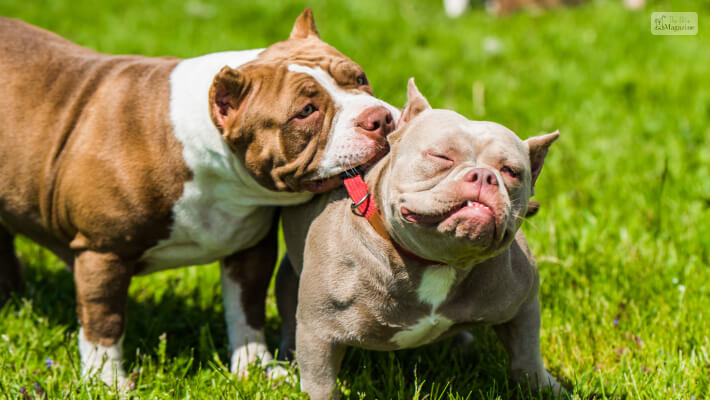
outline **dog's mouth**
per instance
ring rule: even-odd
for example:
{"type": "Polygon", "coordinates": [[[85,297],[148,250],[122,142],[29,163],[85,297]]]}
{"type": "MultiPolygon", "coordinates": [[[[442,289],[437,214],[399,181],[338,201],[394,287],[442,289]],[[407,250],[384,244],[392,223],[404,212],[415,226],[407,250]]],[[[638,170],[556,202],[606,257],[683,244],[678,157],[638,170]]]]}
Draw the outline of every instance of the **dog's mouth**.
{"type": "Polygon", "coordinates": [[[494,215],[493,210],[487,205],[482,202],[478,201],[467,200],[443,212],[432,214],[417,213],[404,206],[401,206],[400,211],[404,219],[413,223],[433,225],[440,223],[459,213],[469,213],[487,215],[492,218],[494,215]]]}
{"type": "Polygon", "coordinates": [[[497,208],[481,199],[475,200],[468,199],[443,212],[431,213],[416,212],[405,206],[399,207],[402,218],[408,222],[435,229],[438,233],[449,234],[457,238],[475,242],[480,246],[492,245],[502,228],[501,221],[495,212],[497,208]]]}

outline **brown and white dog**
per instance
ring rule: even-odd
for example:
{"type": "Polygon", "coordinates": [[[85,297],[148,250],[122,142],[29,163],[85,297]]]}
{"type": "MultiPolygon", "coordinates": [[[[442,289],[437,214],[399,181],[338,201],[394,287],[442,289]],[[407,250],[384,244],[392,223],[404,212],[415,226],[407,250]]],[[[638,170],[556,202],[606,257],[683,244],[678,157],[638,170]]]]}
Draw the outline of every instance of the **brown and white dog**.
{"type": "Polygon", "coordinates": [[[73,268],[80,324],[79,343],[83,373],[97,372],[106,383],[127,383],[121,364],[126,300],[131,277],[163,269],[221,260],[222,284],[233,372],[244,374],[249,362],[271,360],[263,335],[265,297],[276,256],[275,206],[304,203],[315,193],[333,188],[341,171],[369,161],[387,151],[386,135],[392,130],[400,111],[375,98],[361,66],[320,40],[309,8],[296,21],[289,38],[264,49],[210,54],[189,60],[106,55],[78,46],[51,33],[16,20],[0,18],[0,111],[3,117],[0,132],[0,296],[22,286],[22,270],[13,250],[13,237],[19,233],[50,249],[73,268]]]}
{"type": "Polygon", "coordinates": [[[410,80],[409,100],[396,131],[389,136],[393,150],[364,175],[371,197],[336,190],[305,205],[283,208],[283,228],[291,262],[282,264],[277,277],[277,301],[283,321],[281,355],[295,348],[302,388],[314,400],[337,397],[336,378],[347,346],[384,351],[416,347],[459,333],[474,325],[492,324],[510,356],[512,377],[524,385],[529,381],[532,388],[549,387],[557,394],[561,387],[545,369],[539,348],[540,308],[538,297],[539,278],[536,264],[520,228],[548,148],[558,136],[557,132],[521,141],[511,130],[493,122],[471,121],[452,111],[432,109],[410,80]],[[358,216],[351,210],[352,203],[360,203],[358,216]]]}

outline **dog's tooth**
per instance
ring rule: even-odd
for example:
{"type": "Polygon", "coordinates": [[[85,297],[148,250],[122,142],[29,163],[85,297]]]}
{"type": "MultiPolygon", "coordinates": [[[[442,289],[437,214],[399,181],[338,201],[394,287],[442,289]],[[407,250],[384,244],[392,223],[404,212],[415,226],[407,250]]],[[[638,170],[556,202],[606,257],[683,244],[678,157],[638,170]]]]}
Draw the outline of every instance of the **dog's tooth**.
{"type": "Polygon", "coordinates": [[[471,202],[473,201],[471,201],[470,200],[466,202],[466,206],[470,206],[475,205],[471,202]]]}

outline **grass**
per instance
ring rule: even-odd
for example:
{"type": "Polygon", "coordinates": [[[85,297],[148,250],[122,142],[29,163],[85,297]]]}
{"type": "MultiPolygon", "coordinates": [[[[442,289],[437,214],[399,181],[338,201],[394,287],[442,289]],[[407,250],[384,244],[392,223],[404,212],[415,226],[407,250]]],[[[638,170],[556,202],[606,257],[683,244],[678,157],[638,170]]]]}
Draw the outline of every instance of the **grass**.
{"type": "MultiPolygon", "coordinates": [[[[706,22],[710,20],[710,4],[697,1],[652,1],[643,12],[628,12],[615,0],[596,0],[576,8],[494,19],[478,9],[455,21],[446,20],[439,1],[397,1],[361,0],[339,3],[316,0],[311,2],[322,37],[365,67],[377,95],[397,105],[404,104],[406,79],[413,76],[434,107],[452,108],[469,117],[502,122],[523,137],[559,129],[563,136],[552,148],[537,188],[542,212],[523,226],[541,267],[542,347],[547,367],[569,387],[572,398],[705,399],[710,391],[710,325],[706,320],[710,303],[710,53],[706,22]],[[651,11],[697,11],[701,32],[696,36],[667,37],[650,35],[651,11]]],[[[137,398],[177,398],[304,399],[296,384],[268,382],[255,370],[247,381],[238,381],[227,373],[226,339],[217,267],[178,269],[133,279],[125,346],[128,370],[135,372],[137,398]]],[[[10,0],[0,3],[0,14],[23,19],[102,52],[191,57],[214,51],[262,47],[284,38],[304,4],[296,1],[200,2],[113,0],[56,0],[47,2],[10,0]]],[[[29,292],[0,309],[0,398],[66,398],[89,399],[114,397],[110,388],[79,378],[72,277],[50,253],[21,238],[18,244],[29,284],[29,292]]],[[[341,375],[341,389],[350,399],[508,399],[520,392],[507,381],[505,354],[489,327],[473,330],[476,340],[474,355],[466,359],[447,342],[414,350],[389,353],[349,351],[341,375]]],[[[268,307],[268,339],[276,344],[279,321],[272,295],[268,307]]]]}

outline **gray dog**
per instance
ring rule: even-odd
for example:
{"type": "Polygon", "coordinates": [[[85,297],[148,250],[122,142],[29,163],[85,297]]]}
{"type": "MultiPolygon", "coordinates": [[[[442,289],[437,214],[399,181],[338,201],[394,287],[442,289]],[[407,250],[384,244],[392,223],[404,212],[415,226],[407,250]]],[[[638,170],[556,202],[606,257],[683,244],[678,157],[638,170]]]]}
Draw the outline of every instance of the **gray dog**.
{"type": "Polygon", "coordinates": [[[416,347],[451,336],[477,324],[492,324],[510,356],[513,379],[536,389],[549,386],[557,394],[561,387],[545,369],[540,351],[540,306],[538,296],[539,279],[536,264],[520,227],[548,148],[559,137],[557,132],[522,141],[509,129],[491,122],[471,121],[452,111],[432,109],[410,79],[407,103],[397,130],[388,137],[392,151],[365,174],[370,196],[356,198],[341,188],[306,205],[283,210],[284,233],[293,268],[282,268],[277,279],[277,296],[283,323],[282,355],[295,348],[302,388],[314,400],[337,398],[336,379],[347,346],[384,351],[416,347]],[[354,213],[350,205],[359,203],[354,213]]]}

